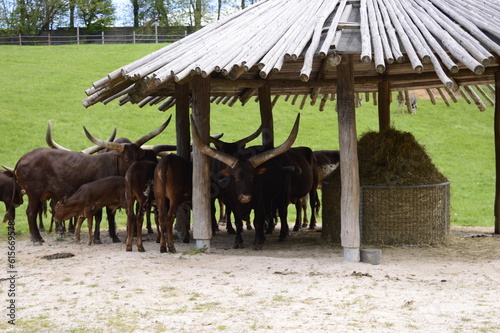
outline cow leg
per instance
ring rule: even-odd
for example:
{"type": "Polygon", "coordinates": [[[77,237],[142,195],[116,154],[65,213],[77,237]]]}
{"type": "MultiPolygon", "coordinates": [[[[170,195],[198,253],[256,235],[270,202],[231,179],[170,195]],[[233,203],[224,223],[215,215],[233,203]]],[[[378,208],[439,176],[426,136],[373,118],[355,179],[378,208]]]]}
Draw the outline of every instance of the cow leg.
{"type": "MultiPolygon", "coordinates": [[[[236,249],[245,247],[243,245],[242,231],[243,233],[243,221],[235,214],[234,214],[236,230],[236,234],[235,241],[233,248],[236,249]]],[[[229,211],[227,214],[228,218],[230,216],[229,211]]]]}
{"type": "Polygon", "coordinates": [[[261,207],[260,209],[255,209],[254,212],[255,216],[254,223],[255,231],[254,246],[254,250],[262,250],[263,248],[263,244],[265,239],[264,230],[265,216],[264,211],[261,207]]]}
{"type": "Polygon", "coordinates": [[[320,204],[317,191],[316,189],[315,189],[310,192],[310,197],[311,217],[311,221],[309,227],[311,230],[315,229],[316,225],[316,213],[319,209],[320,204]]]}
{"type": "Polygon", "coordinates": [[[139,202],[138,208],[135,221],[136,223],[136,231],[137,235],[136,237],[137,247],[139,252],[145,252],[145,250],[143,246],[142,233],[143,222],[145,203],[143,202],[139,202]]]}
{"type": "MultiPolygon", "coordinates": [[[[309,225],[309,223],[307,215],[307,209],[308,205],[307,198],[302,198],[305,200],[301,200],[301,207],[304,215],[303,216],[303,220],[302,227],[305,228],[309,225]]],[[[314,216],[314,207],[315,206],[311,205],[311,212],[312,216],[314,216]]],[[[309,198],[311,202],[311,197],[309,197],[309,198]]],[[[311,217],[311,222],[313,218],[313,217],[311,217]]]]}
{"type": "Polygon", "coordinates": [[[218,223],[217,223],[215,215],[216,214],[215,203],[215,199],[211,199],[211,217],[212,231],[214,234],[218,231],[219,231],[218,223]]]}
{"type": "Polygon", "coordinates": [[[285,204],[281,204],[277,206],[281,208],[279,208],[279,216],[281,224],[280,235],[278,239],[279,242],[285,241],[289,234],[289,229],[287,219],[287,205],[285,204]]]}
{"type": "Polygon", "coordinates": [[[89,246],[92,245],[93,239],[93,214],[90,214],[90,216],[87,220],[89,232],[89,239],[88,244],[89,246]]]}
{"type": "Polygon", "coordinates": [[[113,243],[121,243],[121,241],[118,237],[116,232],[116,228],[115,213],[111,208],[106,207],[106,211],[107,215],[109,232],[109,237],[112,238],[113,243]]]}
{"type": "Polygon", "coordinates": [[[100,239],[100,227],[102,219],[103,211],[103,209],[99,209],[99,210],[95,212],[95,218],[96,224],[94,233],[93,237],[95,245],[96,244],[102,244],[101,240],[100,239]]]}
{"type": "Polygon", "coordinates": [[[160,238],[160,253],[166,253],[167,251],[166,240],[167,218],[167,203],[161,202],[159,199],[157,202],[158,207],[159,222],[160,228],[159,232],[160,238]]]}
{"type": "Polygon", "coordinates": [[[167,230],[166,229],[167,235],[167,246],[168,252],[173,253],[177,252],[176,251],[174,244],[173,237],[173,224],[178,207],[178,204],[175,202],[171,202],[170,205],[167,215],[167,226],[166,224],[167,230]]]}
{"type": "Polygon", "coordinates": [[[71,236],[71,234],[75,234],[75,225],[77,222],[76,218],[71,218],[68,223],[68,232],[71,236]]]}
{"type": "Polygon", "coordinates": [[[43,210],[40,210],[38,213],[39,224],[39,228],[40,232],[45,232],[45,229],[43,221],[43,210]]]}
{"type": "Polygon", "coordinates": [[[80,242],[81,238],[80,236],[81,234],[81,227],[85,218],[86,217],[79,217],[76,224],[75,237],[76,242],[80,242]]]}
{"type": "Polygon", "coordinates": [[[296,213],[296,219],[293,231],[299,231],[301,226],[302,214],[302,206],[301,199],[297,199],[295,203],[296,213]]]}
{"type": "Polygon", "coordinates": [[[30,233],[32,242],[36,245],[36,243],[40,244],[41,245],[44,241],[40,234],[36,221],[36,218],[41,205],[41,202],[37,199],[35,200],[29,200],[28,206],[26,211],[27,215],[30,233]]]}
{"type": "Polygon", "coordinates": [[[154,234],[154,232],[152,228],[151,217],[151,210],[152,206],[150,200],[148,199],[145,204],[145,210],[147,225],[147,230],[148,234],[154,234]]]}
{"type": "MultiPolygon", "coordinates": [[[[231,220],[231,208],[228,206],[226,206],[226,215],[225,213],[226,221],[226,225],[227,233],[230,235],[235,235],[236,233],[235,229],[233,227],[231,220]]],[[[236,222],[236,218],[235,216],[235,220],[236,222]]]]}
{"type": "Polygon", "coordinates": [[[137,230],[134,222],[136,221],[136,216],[134,210],[134,203],[128,201],[132,201],[128,198],[127,199],[127,204],[126,208],[127,218],[127,228],[126,247],[126,251],[132,251],[132,245],[134,233],[137,230]]]}

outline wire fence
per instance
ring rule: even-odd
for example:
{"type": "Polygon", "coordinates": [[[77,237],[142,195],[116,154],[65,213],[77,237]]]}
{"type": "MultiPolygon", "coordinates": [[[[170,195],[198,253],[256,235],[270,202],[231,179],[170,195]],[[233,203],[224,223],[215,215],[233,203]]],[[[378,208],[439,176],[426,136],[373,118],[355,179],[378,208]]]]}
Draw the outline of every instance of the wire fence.
{"type": "Polygon", "coordinates": [[[45,33],[40,36],[23,35],[13,36],[0,36],[0,45],[21,45],[19,46],[36,45],[44,46],[51,45],[92,44],[125,44],[148,43],[170,43],[181,39],[188,35],[187,31],[182,34],[159,34],[157,31],[150,34],[141,34],[134,32],[129,34],[119,33],[115,31],[107,32],[102,32],[98,34],[81,34],[79,29],[75,29],[75,33],[62,35],[61,34],[45,33]]]}

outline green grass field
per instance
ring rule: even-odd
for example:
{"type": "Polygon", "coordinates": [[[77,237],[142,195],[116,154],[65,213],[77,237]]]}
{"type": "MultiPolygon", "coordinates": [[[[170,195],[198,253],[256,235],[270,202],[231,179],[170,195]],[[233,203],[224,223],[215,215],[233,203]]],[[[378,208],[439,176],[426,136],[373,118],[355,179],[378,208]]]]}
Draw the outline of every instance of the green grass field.
{"type": "MultiPolygon", "coordinates": [[[[118,129],[118,136],[137,138],[162,124],[173,111],[160,112],[154,107],[146,106],[142,109],[135,105],[118,106],[117,100],[107,105],[98,104],[86,110],[82,105],[86,89],[110,72],[162,47],[158,44],[136,44],[132,45],[83,45],[36,47],[0,46],[0,113],[2,117],[0,124],[0,164],[14,167],[17,160],[24,154],[38,147],[46,147],[45,134],[48,119],[52,121],[54,139],[59,143],[73,150],[79,150],[92,145],[83,134],[82,126],[86,126],[94,136],[106,139],[115,125],[118,129]]],[[[421,99],[418,105],[418,114],[404,116],[396,112],[396,102],[393,102],[391,114],[393,126],[399,130],[412,132],[420,143],[424,146],[439,170],[450,180],[452,195],[451,200],[452,224],[467,226],[493,226],[494,171],[493,107],[489,106],[485,112],[480,112],[475,105],[470,105],[461,99],[449,108],[440,100],[433,106],[430,101],[421,99]]],[[[306,145],[314,149],[338,149],[338,128],[334,102],[329,102],[322,113],[317,106],[306,105],[302,111],[298,106],[280,99],[274,110],[275,143],[284,140],[290,130],[297,113],[301,112],[301,124],[298,138],[295,145],[306,145]]],[[[213,105],[211,116],[211,133],[224,133],[224,140],[231,141],[250,134],[258,127],[260,120],[258,104],[250,101],[246,106],[236,105],[232,107],[213,105]]],[[[356,110],[358,136],[369,130],[378,130],[377,107],[369,101],[356,110]]],[[[174,143],[175,128],[171,125],[151,144],[164,143],[174,143]]],[[[17,230],[22,233],[27,232],[25,209],[24,204],[17,212],[17,230]]],[[[6,228],[1,228],[1,235],[6,234],[6,228]]],[[[0,214],[4,213],[3,205],[0,214]]]]}

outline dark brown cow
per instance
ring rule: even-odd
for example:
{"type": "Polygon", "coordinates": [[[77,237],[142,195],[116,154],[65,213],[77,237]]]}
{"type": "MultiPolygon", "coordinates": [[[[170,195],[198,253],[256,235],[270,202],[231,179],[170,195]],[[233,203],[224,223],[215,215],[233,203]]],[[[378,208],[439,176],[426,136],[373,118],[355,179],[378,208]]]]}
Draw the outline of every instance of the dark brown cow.
{"type": "Polygon", "coordinates": [[[78,216],[78,221],[75,236],[76,240],[80,242],[80,236],[81,226],[84,219],[88,219],[89,236],[89,240],[88,244],[91,245],[93,240],[93,217],[96,212],[104,207],[109,207],[113,213],[119,208],[126,207],[125,196],[125,178],[121,176],[112,176],[101,178],[83,185],[74,193],[68,197],[64,197],[55,204],[54,221],[59,222],[78,216]]]}
{"type": "Polygon", "coordinates": [[[50,199],[57,201],[73,193],[82,185],[101,178],[119,175],[123,176],[132,163],[144,156],[145,151],[139,147],[162,132],[170,121],[171,116],[163,125],[131,144],[122,144],[100,140],[93,137],[84,129],[89,139],[99,146],[116,150],[116,152],[96,155],[88,155],[77,152],[66,151],[54,149],[38,148],[24,155],[18,162],[15,169],[15,175],[23,193],[28,196],[28,202],[27,215],[32,241],[42,243],[43,239],[36,224],[36,217],[42,201],[50,199]]]}
{"type": "Polygon", "coordinates": [[[6,211],[3,221],[4,223],[8,221],[9,222],[13,223],[15,219],[15,208],[19,207],[23,202],[22,196],[20,188],[16,183],[14,179],[12,171],[4,170],[6,171],[0,171],[0,201],[4,202],[6,211]]]}
{"type": "MultiPolygon", "coordinates": [[[[317,188],[322,190],[323,181],[326,177],[330,175],[339,166],[340,160],[340,150],[319,150],[317,151],[312,151],[316,159],[318,178],[318,184],[317,188]]],[[[307,217],[307,207],[309,195],[305,197],[301,198],[300,205],[304,214],[302,227],[306,227],[309,225],[310,230],[315,228],[315,223],[311,222],[310,226],[307,217]]],[[[316,202],[314,205],[311,203],[312,214],[318,214],[321,203],[317,194],[316,198],[316,202]]]]}
{"type": "MultiPolygon", "coordinates": [[[[178,155],[170,154],[162,158],[156,167],[154,175],[154,191],[156,203],[158,211],[158,218],[160,226],[160,253],[168,252],[175,253],[176,251],[173,240],[173,223],[178,209],[191,203],[192,187],[192,167],[190,163],[178,155]]],[[[189,243],[189,226],[186,222],[183,243],[189,243]]]]}
{"type": "MultiPolygon", "coordinates": [[[[293,128],[288,138],[283,144],[275,148],[260,146],[249,147],[237,152],[234,156],[214,149],[203,143],[198,134],[194,121],[192,123],[192,130],[193,140],[200,151],[220,161],[226,165],[225,173],[228,177],[228,186],[232,187],[230,199],[235,212],[242,220],[247,216],[253,208],[255,218],[254,223],[255,230],[254,249],[258,250],[262,248],[265,237],[264,228],[266,220],[270,221],[273,209],[278,210],[282,226],[280,234],[280,240],[284,240],[288,236],[287,213],[287,206],[290,202],[290,174],[294,172],[285,171],[290,165],[286,154],[297,137],[300,115],[298,115],[293,128]]],[[[242,226],[237,224],[237,231],[235,243],[236,248],[242,246],[242,240],[241,236],[242,226]]],[[[308,188],[299,198],[309,192],[308,188]]]]}
{"type": "MultiPolygon", "coordinates": [[[[154,197],[153,180],[154,182],[154,174],[157,163],[150,161],[137,161],[130,167],[125,175],[125,192],[127,219],[127,228],[126,251],[132,251],[132,246],[134,231],[136,229],[138,252],[145,252],[142,242],[142,229],[144,213],[151,208],[154,197]]],[[[158,236],[160,236],[160,231],[157,224],[158,236]]]]}

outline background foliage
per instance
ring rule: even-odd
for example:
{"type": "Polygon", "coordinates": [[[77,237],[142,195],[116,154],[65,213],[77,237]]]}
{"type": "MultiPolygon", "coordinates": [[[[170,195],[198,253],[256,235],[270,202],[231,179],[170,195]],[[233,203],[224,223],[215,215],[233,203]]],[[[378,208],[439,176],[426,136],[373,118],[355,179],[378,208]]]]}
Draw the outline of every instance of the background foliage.
{"type": "MultiPolygon", "coordinates": [[[[175,111],[160,112],[154,107],[146,106],[141,109],[136,105],[127,104],[120,107],[115,101],[107,105],[98,104],[85,110],[81,102],[86,96],[83,92],[108,73],[162,47],[157,44],[123,44],[119,45],[81,45],[36,47],[0,46],[1,71],[0,90],[0,113],[2,117],[0,124],[0,163],[13,167],[19,158],[27,152],[39,147],[46,147],[45,134],[48,119],[52,121],[54,140],[72,150],[80,150],[92,145],[83,134],[82,126],[86,126],[95,137],[108,138],[114,126],[118,127],[118,136],[137,138],[161,124],[175,111]]],[[[448,108],[441,100],[434,106],[427,100],[420,98],[417,115],[403,115],[397,112],[396,102],[392,102],[392,125],[399,130],[411,132],[426,149],[435,165],[451,182],[451,201],[452,221],[453,225],[494,226],[493,208],[495,175],[493,128],[493,107],[489,106],[485,112],[479,112],[475,105],[469,105],[462,99],[448,108]]],[[[286,139],[297,113],[301,112],[301,123],[296,145],[306,145],[315,150],[324,149],[338,149],[338,132],[335,102],[328,102],[324,112],[318,111],[318,107],[306,104],[303,110],[282,99],[274,107],[275,144],[286,139]]],[[[212,105],[211,122],[211,133],[223,133],[226,141],[236,140],[251,133],[258,127],[260,120],[258,103],[252,101],[243,107],[237,103],[232,107],[221,105],[212,105]]],[[[365,101],[356,111],[358,136],[369,130],[378,130],[377,106],[365,101]]],[[[171,124],[152,144],[175,142],[175,130],[171,124]]],[[[17,210],[17,227],[26,229],[25,205],[17,210]]],[[[3,234],[7,228],[0,228],[3,234]]],[[[3,205],[0,214],[4,212],[3,205]]]]}

